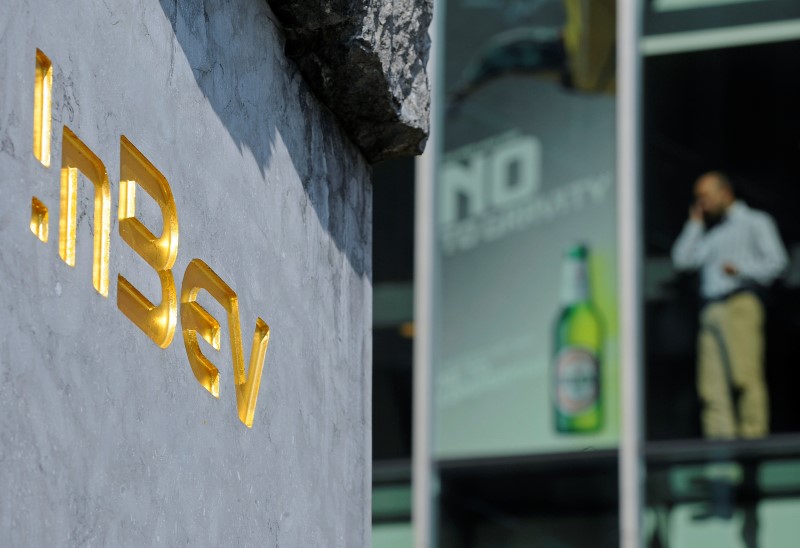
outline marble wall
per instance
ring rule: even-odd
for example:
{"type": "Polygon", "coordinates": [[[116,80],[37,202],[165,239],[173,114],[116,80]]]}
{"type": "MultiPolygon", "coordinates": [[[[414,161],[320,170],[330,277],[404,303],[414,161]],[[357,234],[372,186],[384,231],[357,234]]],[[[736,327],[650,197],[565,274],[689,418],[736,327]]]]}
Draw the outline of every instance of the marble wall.
{"type": "MultiPolygon", "coordinates": [[[[368,164],[327,109],[315,99],[293,63],[284,58],[281,28],[264,0],[234,0],[227,2],[80,0],[57,2],[13,0],[0,11],[0,384],[0,544],[8,546],[360,546],[369,544],[371,441],[371,190],[368,164]],[[123,134],[169,182],[178,216],[178,252],[171,270],[177,293],[177,328],[169,347],[161,349],[117,307],[119,274],[155,304],[163,299],[159,275],[120,237],[119,225],[121,138],[123,134]],[[237,295],[246,368],[257,317],[263,318],[271,332],[252,429],[239,420],[226,311],[203,290],[197,300],[220,322],[220,352],[200,340],[200,349],[220,370],[218,400],[200,384],[189,365],[179,308],[185,269],[192,259],[202,259],[237,295]],[[93,285],[96,198],[92,182],[82,174],[78,181],[74,268],[60,258],[62,152],[66,127],[98,157],[107,173],[110,188],[107,297],[93,285]],[[52,137],[50,166],[43,165],[33,153],[37,48],[52,61],[52,137]],[[33,196],[48,208],[48,242],[42,242],[31,230],[33,196]]],[[[164,221],[157,205],[140,187],[136,193],[136,216],[158,236],[164,221]]]]}

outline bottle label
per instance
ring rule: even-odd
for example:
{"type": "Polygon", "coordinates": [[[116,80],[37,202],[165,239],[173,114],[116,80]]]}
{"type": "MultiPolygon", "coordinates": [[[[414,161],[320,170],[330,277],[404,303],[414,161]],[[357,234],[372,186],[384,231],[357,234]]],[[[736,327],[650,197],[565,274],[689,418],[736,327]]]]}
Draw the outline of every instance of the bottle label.
{"type": "Polygon", "coordinates": [[[566,347],[559,352],[555,359],[555,396],[556,406],[559,412],[568,416],[576,416],[587,410],[597,401],[599,389],[599,372],[598,361],[595,355],[583,348],[575,347],[566,347]]]}

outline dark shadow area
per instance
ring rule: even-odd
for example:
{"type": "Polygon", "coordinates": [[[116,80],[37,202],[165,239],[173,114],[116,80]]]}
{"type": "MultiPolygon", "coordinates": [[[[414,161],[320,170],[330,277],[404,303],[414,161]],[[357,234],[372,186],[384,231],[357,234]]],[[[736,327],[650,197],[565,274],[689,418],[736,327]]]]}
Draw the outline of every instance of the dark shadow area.
{"type": "Polygon", "coordinates": [[[442,491],[439,498],[440,546],[458,548],[509,546],[531,546],[610,547],[619,545],[619,525],[616,451],[593,451],[584,453],[555,454],[526,457],[475,459],[467,462],[447,461],[438,464],[442,491]]]}
{"type": "Polygon", "coordinates": [[[800,51],[800,41],[649,57],[644,60],[644,114],[645,284],[648,288],[645,302],[647,435],[649,440],[700,438],[700,406],[696,393],[696,344],[699,305],[697,276],[674,274],[669,257],[672,246],[686,220],[696,178],[710,169],[722,169],[732,177],[739,196],[751,207],[768,212],[775,219],[792,263],[787,274],[770,291],[767,309],[767,343],[766,375],[770,395],[771,433],[800,432],[800,404],[795,388],[800,382],[800,369],[792,365],[796,360],[795,342],[800,335],[800,281],[797,276],[800,227],[796,204],[800,203],[800,71],[796,70],[800,51]]]}
{"type": "Polygon", "coordinates": [[[375,283],[392,282],[409,282],[413,281],[414,255],[415,158],[409,157],[384,161],[375,165],[373,171],[374,188],[373,192],[374,230],[373,272],[375,283]]]}
{"type": "Polygon", "coordinates": [[[412,384],[412,340],[401,336],[398,332],[398,328],[385,328],[373,330],[373,436],[372,441],[374,461],[406,459],[410,462],[412,443],[412,407],[413,403],[412,384]]]}
{"type": "MultiPolygon", "coordinates": [[[[389,460],[404,460],[410,468],[412,437],[412,357],[413,339],[402,335],[400,323],[393,325],[374,326],[373,334],[373,461],[378,462],[389,460]]],[[[373,227],[373,279],[376,292],[385,284],[411,287],[413,283],[414,251],[414,158],[400,158],[376,164],[373,173],[374,222],[373,227]]],[[[387,312],[391,315],[392,311],[383,311],[375,309],[373,318],[379,318],[387,312]]],[[[379,307],[384,302],[376,297],[374,306],[379,307]]],[[[403,321],[409,322],[413,318],[407,317],[403,321]]]]}
{"type": "Polygon", "coordinates": [[[280,145],[286,146],[292,165],[320,222],[357,273],[370,275],[371,193],[368,179],[369,169],[360,153],[348,140],[331,113],[317,101],[295,67],[283,54],[283,37],[280,27],[265,1],[243,7],[204,1],[160,0],[161,8],[171,24],[175,37],[171,51],[173,72],[176,66],[175,55],[183,55],[190,66],[199,88],[242,153],[248,149],[257,162],[262,174],[266,175],[274,159],[273,152],[280,145]],[[358,227],[359,234],[353,235],[354,226],[358,227]]]}

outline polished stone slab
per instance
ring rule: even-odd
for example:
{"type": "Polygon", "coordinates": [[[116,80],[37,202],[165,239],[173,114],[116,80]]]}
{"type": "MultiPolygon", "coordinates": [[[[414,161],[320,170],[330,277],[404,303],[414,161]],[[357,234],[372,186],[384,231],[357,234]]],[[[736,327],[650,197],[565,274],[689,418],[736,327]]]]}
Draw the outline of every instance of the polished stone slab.
{"type": "MultiPolygon", "coordinates": [[[[0,544],[11,546],[363,546],[370,541],[371,190],[367,163],[327,109],[316,100],[293,63],[284,57],[281,33],[266,2],[249,0],[216,3],[104,0],[61,3],[14,0],[0,10],[0,452],[0,544]],[[174,338],[166,350],[159,347],[117,308],[118,275],[122,275],[154,303],[161,299],[158,274],[119,236],[121,135],[125,136],[168,181],[177,209],[179,240],[173,272],[178,300],[187,264],[202,259],[237,294],[246,367],[257,316],[263,318],[271,332],[252,429],[239,420],[225,310],[202,292],[198,300],[220,323],[221,352],[200,341],[202,352],[220,369],[218,400],[195,379],[185,349],[180,313],[174,338]],[[107,298],[93,287],[94,198],[90,181],[78,179],[75,267],[68,266],[59,255],[60,190],[63,132],[66,126],[104,163],[110,188],[110,225],[107,298]],[[33,153],[34,99],[37,48],[52,61],[52,146],[50,167],[43,166],[33,153]],[[30,229],[33,196],[48,208],[48,238],[45,244],[30,229]]],[[[158,206],[139,188],[136,215],[158,235],[162,221],[158,206]]]]}

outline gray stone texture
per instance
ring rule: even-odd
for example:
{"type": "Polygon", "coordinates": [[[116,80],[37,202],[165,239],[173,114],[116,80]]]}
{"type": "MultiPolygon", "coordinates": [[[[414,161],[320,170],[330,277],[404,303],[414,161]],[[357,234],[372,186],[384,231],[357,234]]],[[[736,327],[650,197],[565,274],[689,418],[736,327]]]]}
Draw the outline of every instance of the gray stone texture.
{"type": "Polygon", "coordinates": [[[361,0],[267,0],[286,29],[286,54],[296,61],[307,81],[321,99],[338,117],[350,136],[371,162],[398,156],[421,154],[429,132],[430,92],[426,68],[430,43],[428,28],[431,21],[433,0],[403,0],[383,1],[361,0]]]}
{"type": "MultiPolygon", "coordinates": [[[[233,0],[228,2],[92,0],[11,0],[0,11],[0,348],[0,546],[219,546],[348,547],[369,545],[371,442],[371,189],[367,162],[284,54],[282,31],[265,1],[233,0]],[[238,293],[246,363],[257,315],[272,327],[253,429],[246,428],[237,417],[227,324],[222,308],[208,298],[199,300],[223,325],[220,353],[201,341],[202,349],[221,370],[220,399],[215,399],[193,378],[179,328],[169,348],[159,348],[117,308],[117,275],[121,273],[155,303],[161,300],[156,274],[120,238],[118,225],[120,136],[125,134],[169,180],[177,206],[180,236],[174,275],[179,291],[185,268],[194,257],[204,260],[238,293]],[[106,299],[92,288],[93,193],[87,180],[79,183],[76,267],[68,267],[58,256],[61,133],[66,124],[104,161],[111,184],[110,288],[106,299]],[[32,153],[34,62],[37,47],[53,61],[53,151],[51,167],[41,166],[32,153]],[[32,195],[50,207],[49,241],[42,244],[29,229],[32,195]]],[[[136,214],[158,234],[161,215],[153,202],[140,189],[136,214]]]]}

